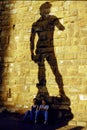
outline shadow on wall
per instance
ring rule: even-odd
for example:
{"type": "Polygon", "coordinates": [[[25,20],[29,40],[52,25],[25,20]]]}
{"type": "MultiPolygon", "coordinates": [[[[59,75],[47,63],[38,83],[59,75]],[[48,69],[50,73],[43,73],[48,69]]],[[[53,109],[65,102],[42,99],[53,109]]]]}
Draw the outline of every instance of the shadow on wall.
{"type": "Polygon", "coordinates": [[[80,126],[76,126],[78,127],[71,128],[70,130],[83,130],[84,127],[80,126]]]}
{"type": "Polygon", "coordinates": [[[69,120],[71,120],[73,117],[73,115],[70,108],[70,100],[66,95],[64,91],[63,85],[63,80],[62,76],[59,71],[57,61],[54,50],[54,42],[53,44],[54,37],[54,33],[55,25],[59,30],[64,31],[65,29],[65,27],[60,23],[59,18],[53,15],[49,15],[51,6],[52,6],[50,2],[46,2],[40,6],[40,13],[41,17],[32,25],[30,41],[31,57],[34,62],[37,63],[38,67],[38,79],[39,83],[36,84],[37,88],[38,88],[37,99],[40,100],[43,98],[47,99],[51,107],[51,112],[50,110],[51,115],[50,119],[53,119],[50,121],[60,121],[60,127],[67,124],[69,120]],[[55,80],[58,85],[59,89],[59,97],[53,97],[49,96],[49,94],[46,85],[46,77],[45,70],[46,72],[45,65],[45,61],[46,59],[55,77],[55,80]],[[38,35],[38,39],[36,47],[36,49],[35,49],[34,44],[35,37],[36,33],[38,35]],[[34,49],[35,51],[35,53],[34,54],[34,49]]]}
{"type": "Polygon", "coordinates": [[[5,58],[7,57],[7,51],[9,44],[10,30],[10,21],[9,8],[5,6],[7,5],[5,4],[8,4],[8,1],[0,1],[0,106],[4,106],[3,105],[4,100],[6,100],[4,96],[3,95],[5,90],[5,86],[4,81],[7,75],[7,71],[6,70],[9,64],[10,63],[6,62],[5,58]]]}

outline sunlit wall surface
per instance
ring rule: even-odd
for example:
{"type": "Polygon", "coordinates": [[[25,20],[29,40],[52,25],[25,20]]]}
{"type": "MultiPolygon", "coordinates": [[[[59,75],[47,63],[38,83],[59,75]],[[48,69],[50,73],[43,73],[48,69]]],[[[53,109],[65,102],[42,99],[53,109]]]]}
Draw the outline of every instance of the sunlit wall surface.
{"type": "MultiPolygon", "coordinates": [[[[24,110],[26,108],[30,107],[32,103],[32,99],[37,95],[38,91],[37,86],[36,88],[36,83],[38,83],[38,67],[36,63],[31,60],[30,43],[30,39],[32,24],[40,17],[39,10],[40,5],[46,1],[12,1],[14,2],[7,1],[3,1],[5,2],[0,1],[0,95],[1,105],[6,107],[14,111],[20,109],[24,110]]],[[[59,31],[56,27],[54,34],[54,48],[59,70],[62,76],[64,84],[64,90],[66,94],[71,100],[71,106],[74,117],[71,124],[77,124],[82,123],[82,125],[86,125],[87,123],[87,81],[87,25],[87,1],[52,1],[51,4],[52,4],[51,15],[55,15],[56,17],[60,18],[60,22],[65,26],[65,31],[59,31]]],[[[46,70],[46,77],[47,83],[46,87],[50,96],[59,96],[59,89],[55,81],[55,78],[50,67],[45,60],[46,70]]],[[[38,37],[36,37],[36,44],[38,37]]]]}

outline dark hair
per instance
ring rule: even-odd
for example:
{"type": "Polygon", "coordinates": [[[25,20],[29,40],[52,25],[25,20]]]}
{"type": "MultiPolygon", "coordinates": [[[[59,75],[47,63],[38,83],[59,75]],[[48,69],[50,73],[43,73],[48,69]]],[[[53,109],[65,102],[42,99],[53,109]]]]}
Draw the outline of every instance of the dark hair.
{"type": "Polygon", "coordinates": [[[47,100],[43,98],[42,101],[46,101],[45,102],[47,105],[47,100]]]}
{"type": "Polygon", "coordinates": [[[35,98],[32,100],[36,102],[34,103],[37,104],[37,99],[35,98]]]}

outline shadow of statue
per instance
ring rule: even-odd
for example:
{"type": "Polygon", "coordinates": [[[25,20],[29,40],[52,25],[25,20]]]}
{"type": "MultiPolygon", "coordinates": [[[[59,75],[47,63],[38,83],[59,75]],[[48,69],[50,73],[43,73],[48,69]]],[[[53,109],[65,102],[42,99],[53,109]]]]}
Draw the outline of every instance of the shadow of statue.
{"type": "Polygon", "coordinates": [[[3,96],[4,92],[5,87],[4,89],[5,85],[4,84],[5,78],[7,75],[6,69],[4,69],[8,67],[8,62],[5,61],[5,59],[7,56],[7,51],[9,44],[10,29],[10,16],[9,12],[10,14],[9,7],[6,7],[6,3],[7,5],[8,1],[2,1],[4,2],[0,2],[0,106],[3,106],[5,98],[5,97],[3,96]],[[8,13],[5,13],[6,10],[8,13]]]}
{"type": "Polygon", "coordinates": [[[53,38],[55,26],[60,30],[62,31],[66,28],[59,22],[59,20],[56,16],[52,15],[49,15],[50,11],[51,5],[49,2],[45,2],[47,3],[42,4],[40,8],[40,13],[41,17],[34,23],[33,22],[32,28],[30,40],[31,53],[32,61],[33,59],[36,63],[37,61],[38,67],[38,76],[39,84],[38,82],[37,86],[40,87],[46,86],[46,84],[45,63],[44,64],[45,59],[46,59],[51,68],[52,71],[55,77],[55,79],[59,87],[60,96],[64,96],[65,94],[63,88],[63,80],[58,68],[57,62],[54,50],[53,38]],[[38,39],[35,52],[36,54],[35,56],[34,53],[34,43],[35,35],[38,34],[38,39]]]}
{"type": "MultiPolygon", "coordinates": [[[[50,11],[51,7],[52,6],[50,2],[44,2],[40,7],[40,13],[41,17],[35,22],[32,25],[30,40],[31,60],[32,59],[36,64],[37,62],[38,68],[38,81],[39,81],[36,85],[38,89],[38,92],[36,98],[40,100],[43,98],[46,98],[51,105],[52,114],[54,109],[54,113],[53,115],[57,114],[55,112],[58,112],[59,115],[59,108],[62,112],[63,109],[63,112],[66,111],[70,112],[69,114],[71,114],[70,104],[70,100],[66,95],[64,91],[63,84],[64,86],[62,76],[59,71],[57,61],[54,50],[54,45],[53,41],[54,37],[54,30],[56,26],[59,30],[64,31],[65,29],[65,27],[60,23],[59,18],[53,15],[50,15],[50,11]],[[59,97],[51,96],[50,97],[46,86],[46,76],[45,72],[46,70],[45,65],[45,61],[46,59],[55,77],[55,80],[59,88],[59,97]],[[38,40],[36,46],[36,50],[35,47],[35,39],[36,33],[38,36],[38,40]]],[[[68,112],[64,112],[66,113],[68,112]]],[[[53,119],[53,116],[52,117],[53,119]]]]}

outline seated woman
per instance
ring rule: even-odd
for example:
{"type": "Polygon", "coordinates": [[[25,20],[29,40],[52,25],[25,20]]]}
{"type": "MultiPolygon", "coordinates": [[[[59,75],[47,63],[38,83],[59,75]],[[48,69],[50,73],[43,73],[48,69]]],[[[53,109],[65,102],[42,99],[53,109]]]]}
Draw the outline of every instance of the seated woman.
{"type": "Polygon", "coordinates": [[[39,110],[36,110],[35,118],[35,122],[36,124],[39,116],[43,116],[44,120],[44,124],[47,124],[48,120],[48,115],[49,105],[46,104],[46,100],[44,99],[43,98],[41,105],[39,106],[39,110]]]}
{"type": "Polygon", "coordinates": [[[37,99],[35,97],[33,100],[33,105],[31,106],[31,110],[26,112],[24,116],[23,120],[26,120],[28,116],[30,116],[30,120],[31,122],[35,121],[35,113],[37,109],[38,111],[37,99]]]}

